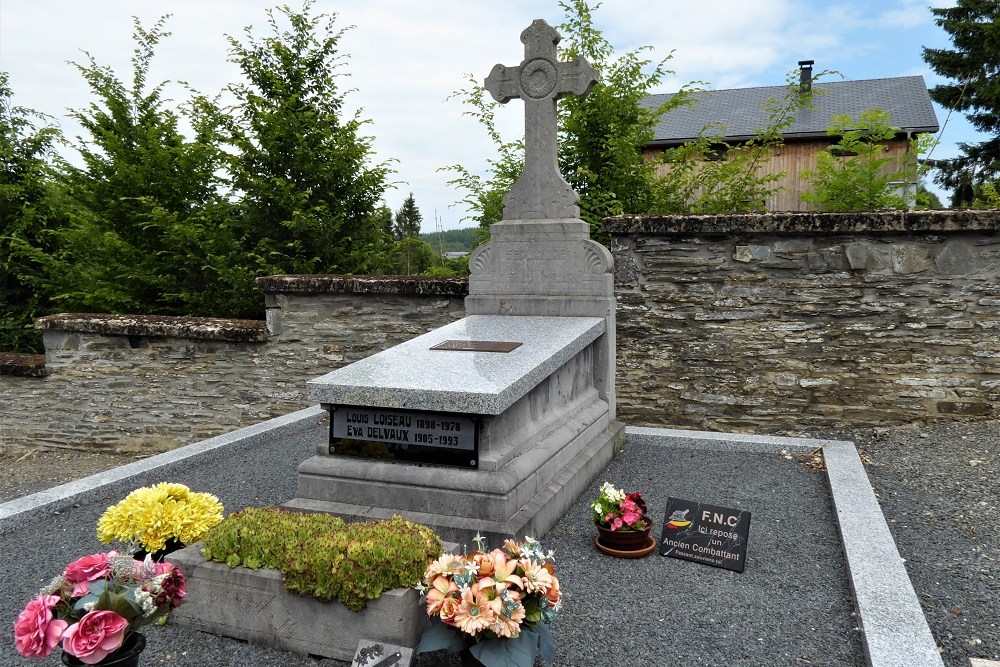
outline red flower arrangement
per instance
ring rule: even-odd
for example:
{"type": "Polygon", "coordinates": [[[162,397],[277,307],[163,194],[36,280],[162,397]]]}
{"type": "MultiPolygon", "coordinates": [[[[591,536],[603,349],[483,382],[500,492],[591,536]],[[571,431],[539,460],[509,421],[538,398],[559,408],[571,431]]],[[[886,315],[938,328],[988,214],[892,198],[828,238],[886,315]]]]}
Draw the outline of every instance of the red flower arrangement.
{"type": "Polygon", "coordinates": [[[646,527],[645,517],[647,510],[646,504],[640,492],[627,493],[606,482],[601,486],[598,498],[591,505],[593,522],[597,525],[613,531],[643,531],[646,527]]]}

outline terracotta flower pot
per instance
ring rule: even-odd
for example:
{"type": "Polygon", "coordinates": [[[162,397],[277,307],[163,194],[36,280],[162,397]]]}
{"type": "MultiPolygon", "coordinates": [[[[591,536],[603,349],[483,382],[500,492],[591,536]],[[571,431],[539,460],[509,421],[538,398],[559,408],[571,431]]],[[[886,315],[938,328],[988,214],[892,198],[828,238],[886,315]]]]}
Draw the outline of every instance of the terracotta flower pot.
{"type": "Polygon", "coordinates": [[[612,550],[626,552],[642,550],[649,545],[652,522],[648,517],[643,517],[643,530],[612,530],[597,524],[599,535],[598,539],[600,544],[612,550]]]}
{"type": "MultiPolygon", "coordinates": [[[[138,667],[141,652],[145,649],[146,643],[145,637],[141,634],[136,632],[128,632],[121,648],[107,656],[100,662],[96,663],[97,667],[138,667]]],[[[72,667],[85,667],[86,663],[64,651],[61,656],[63,664],[72,667]]]]}

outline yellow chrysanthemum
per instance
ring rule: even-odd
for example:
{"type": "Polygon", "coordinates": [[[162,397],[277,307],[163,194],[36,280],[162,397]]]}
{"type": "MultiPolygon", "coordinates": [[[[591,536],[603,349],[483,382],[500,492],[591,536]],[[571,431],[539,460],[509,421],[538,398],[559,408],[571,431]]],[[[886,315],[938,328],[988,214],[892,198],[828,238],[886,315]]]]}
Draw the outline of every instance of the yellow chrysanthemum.
{"type": "Polygon", "coordinates": [[[124,499],[104,512],[98,521],[97,536],[104,544],[116,539],[125,542],[139,542],[146,551],[153,552],[163,549],[168,539],[175,539],[185,544],[194,542],[201,538],[208,529],[222,521],[224,509],[218,498],[211,494],[190,491],[189,487],[174,483],[164,482],[151,487],[143,487],[132,492],[124,499]]]}

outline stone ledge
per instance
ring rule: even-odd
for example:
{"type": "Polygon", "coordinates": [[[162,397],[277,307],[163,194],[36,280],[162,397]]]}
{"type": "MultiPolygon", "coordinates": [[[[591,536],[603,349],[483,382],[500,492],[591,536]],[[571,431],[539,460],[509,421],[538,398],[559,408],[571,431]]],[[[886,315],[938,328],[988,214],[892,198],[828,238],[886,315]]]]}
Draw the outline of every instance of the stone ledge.
{"type": "Polygon", "coordinates": [[[48,315],[35,320],[34,327],[46,331],[63,331],[124,336],[152,336],[237,342],[265,342],[268,338],[265,320],[245,320],[198,317],[72,313],[48,315]]]}
{"type": "Polygon", "coordinates": [[[1000,210],[979,210],[956,209],[952,210],[832,212],[788,212],[711,215],[629,215],[604,218],[602,229],[611,235],[643,234],[682,235],[724,235],[758,233],[793,234],[865,234],[964,232],[986,231],[1000,232],[1000,210]]]}
{"type": "Polygon", "coordinates": [[[355,613],[337,601],[325,602],[288,592],[284,587],[281,572],[271,569],[251,570],[240,566],[232,568],[224,564],[205,561],[200,554],[201,542],[167,555],[167,560],[181,569],[188,583],[188,594],[184,603],[170,613],[170,623],[177,626],[234,638],[277,649],[347,661],[352,660],[359,641],[368,638],[409,648],[416,647],[423,632],[429,625],[416,588],[387,589],[376,599],[368,602],[363,610],[355,613]]]}
{"type": "Polygon", "coordinates": [[[328,293],[351,294],[438,296],[463,297],[468,295],[468,279],[424,276],[361,276],[317,274],[313,275],[285,275],[260,277],[256,279],[257,287],[266,293],[292,293],[321,294],[328,293]]]}
{"type": "Polygon", "coordinates": [[[0,376],[42,377],[47,374],[44,355],[13,353],[4,353],[0,352],[0,376]]]}

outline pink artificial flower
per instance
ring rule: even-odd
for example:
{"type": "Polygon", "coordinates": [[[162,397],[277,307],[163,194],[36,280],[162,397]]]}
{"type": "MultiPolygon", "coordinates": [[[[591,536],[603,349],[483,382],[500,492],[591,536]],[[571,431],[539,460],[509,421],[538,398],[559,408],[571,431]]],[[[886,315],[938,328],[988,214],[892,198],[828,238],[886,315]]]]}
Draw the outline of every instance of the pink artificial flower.
{"type": "Polygon", "coordinates": [[[77,623],[69,627],[63,635],[63,650],[76,657],[85,664],[92,665],[98,663],[122,646],[128,625],[126,619],[113,611],[104,610],[89,612],[77,623]]]}
{"type": "Polygon", "coordinates": [[[89,593],[89,582],[106,577],[109,570],[108,557],[115,554],[116,552],[93,554],[83,557],[69,564],[66,568],[64,574],[67,581],[74,586],[72,593],[73,598],[83,597],[89,593]]]}
{"type": "Polygon", "coordinates": [[[623,521],[621,517],[615,517],[611,523],[611,530],[614,531],[618,530],[623,524],[623,521]]]}
{"type": "Polygon", "coordinates": [[[641,512],[636,512],[626,511],[623,516],[624,523],[629,526],[634,526],[637,522],[641,520],[642,516],[641,512]]]}
{"type": "Polygon", "coordinates": [[[24,610],[19,614],[14,626],[15,632],[15,646],[19,653],[26,657],[36,657],[43,658],[49,656],[59,641],[68,624],[62,620],[54,620],[53,608],[60,602],[60,597],[53,595],[43,595],[27,604],[24,610]]]}

